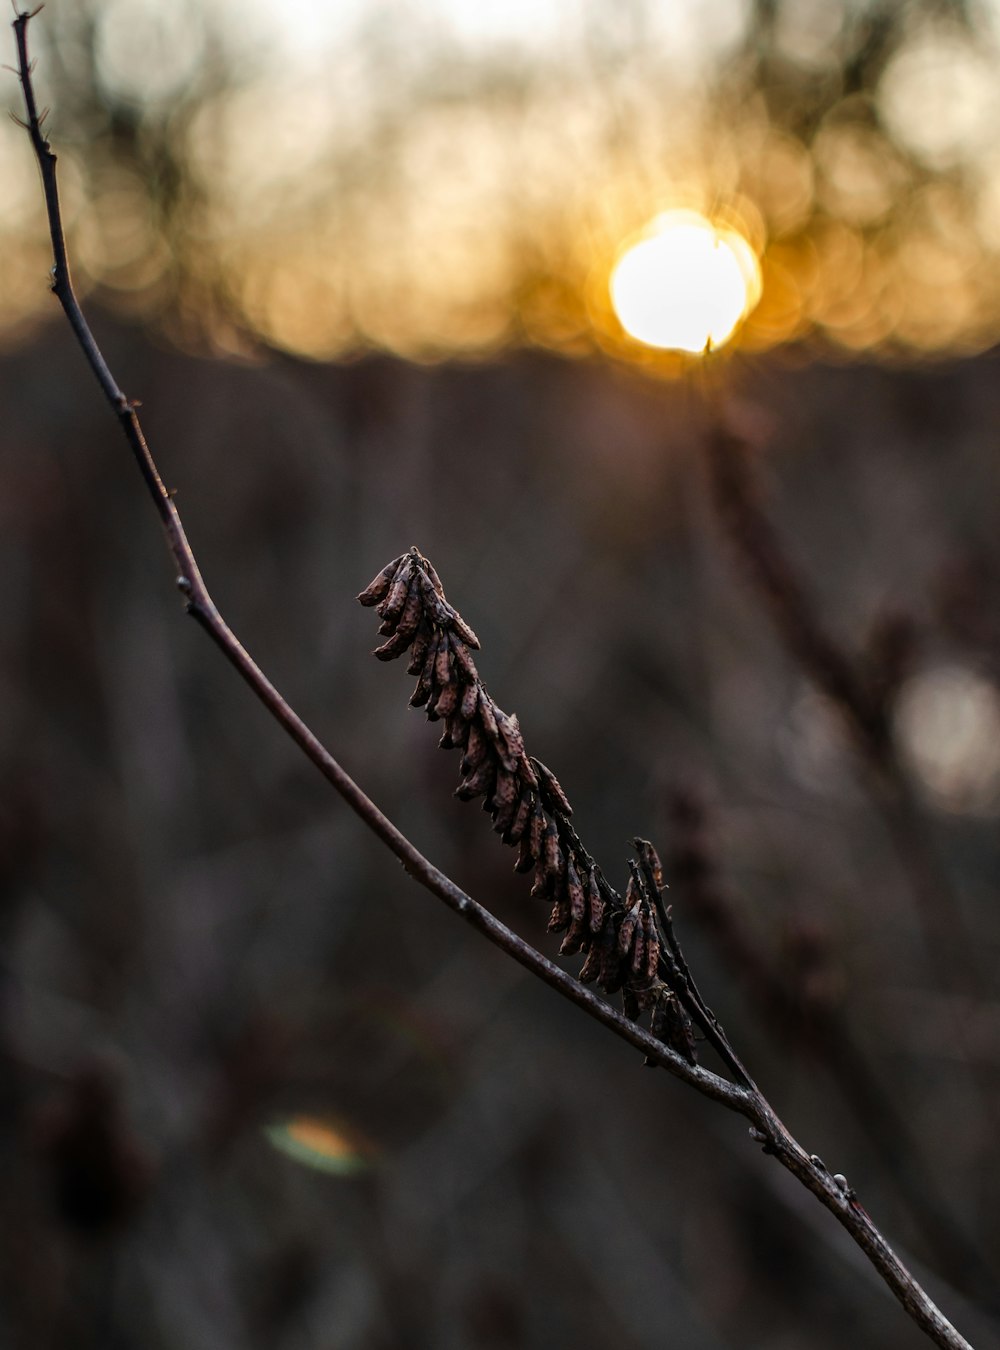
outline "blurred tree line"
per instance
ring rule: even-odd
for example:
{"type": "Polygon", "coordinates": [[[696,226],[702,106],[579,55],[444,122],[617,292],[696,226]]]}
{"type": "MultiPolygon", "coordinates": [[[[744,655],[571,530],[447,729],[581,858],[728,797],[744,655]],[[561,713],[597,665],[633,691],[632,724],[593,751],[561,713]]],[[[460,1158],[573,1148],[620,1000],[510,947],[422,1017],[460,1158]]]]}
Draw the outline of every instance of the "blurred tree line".
{"type": "MultiPolygon", "coordinates": [[[[607,304],[606,275],[622,241],[668,205],[692,205],[739,226],[764,258],[764,298],[742,335],[744,346],[759,350],[813,334],[842,350],[891,354],[978,350],[995,340],[999,318],[1000,199],[996,193],[997,16],[990,5],[960,0],[710,3],[543,6],[532,25],[491,29],[485,17],[461,26],[462,6],[360,5],[317,36],[310,60],[307,34],[295,45],[295,20],[228,4],[157,6],[136,0],[100,5],[80,2],[47,13],[40,73],[62,144],[80,276],[123,312],[157,317],[179,341],[245,349],[258,342],[317,358],[379,346],[407,355],[485,354],[524,340],[572,353],[602,348],[638,359],[607,304]]],[[[22,213],[0,222],[8,251],[25,247],[22,213]]],[[[10,278],[9,318],[38,308],[10,278]]]]}

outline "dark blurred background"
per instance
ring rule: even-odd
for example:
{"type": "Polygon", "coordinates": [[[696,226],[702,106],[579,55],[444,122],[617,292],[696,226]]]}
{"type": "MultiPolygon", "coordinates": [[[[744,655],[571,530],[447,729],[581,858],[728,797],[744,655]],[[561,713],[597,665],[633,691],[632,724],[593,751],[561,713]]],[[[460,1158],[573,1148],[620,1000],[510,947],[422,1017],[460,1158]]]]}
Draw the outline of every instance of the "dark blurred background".
{"type": "MultiPolygon", "coordinates": [[[[849,1182],[978,1350],[1000,1344],[997,809],[1000,802],[998,376],[997,12],[991,4],[767,3],[514,5],[187,6],[51,3],[31,27],[63,181],[76,274],[110,364],[141,415],[219,606],[265,670],[369,793],[436,864],[546,952],[556,946],[481,811],[452,800],[458,763],[407,700],[413,680],[370,659],[376,624],[352,597],[388,559],[417,542],[482,640],[481,675],[567,789],[583,840],[620,887],[631,836],[651,837],[665,857],[679,935],[706,996],[789,1128],[849,1182]],[[620,243],[674,204],[737,219],[761,261],[763,296],[730,345],[706,361],[643,349],[622,331],[605,296],[620,243]],[[845,712],[787,646],[739,539],[767,527],[772,525],[821,625],[883,719],[882,751],[845,731],[845,712]],[[707,450],[721,421],[746,437],[747,495],[718,511],[707,450]]],[[[13,125],[1,132],[0,689],[0,1344],[21,1347],[479,1348],[555,1346],[760,1350],[925,1344],[827,1213],[747,1140],[745,1124],[656,1071],[522,973],[407,880],[183,617],[153,514],[107,410],[46,290],[46,235],[27,141],[13,125]]]]}

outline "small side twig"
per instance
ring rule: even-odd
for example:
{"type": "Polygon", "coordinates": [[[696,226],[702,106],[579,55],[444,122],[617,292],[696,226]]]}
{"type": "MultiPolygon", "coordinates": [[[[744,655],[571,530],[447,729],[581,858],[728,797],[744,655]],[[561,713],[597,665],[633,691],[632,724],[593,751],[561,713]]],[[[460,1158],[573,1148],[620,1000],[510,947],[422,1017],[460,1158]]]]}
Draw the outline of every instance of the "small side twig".
{"type": "MultiPolygon", "coordinates": [[[[205,585],[173,500],[164,486],[144,436],[135,407],[117,385],[91,333],[73,291],[61,221],[55,156],[42,132],[33,89],[26,39],[31,13],[18,12],[14,22],[19,71],[31,140],[41,172],[54,257],[53,289],[129,444],[162,524],[189,615],[195,619],[276,720],[364,822],[402,862],[407,872],[513,959],[623,1039],[705,1095],[748,1118],[754,1138],[830,1210],[864,1252],[908,1314],[937,1345],[949,1350],[972,1350],[891,1249],[843,1177],[834,1176],[794,1140],[759,1090],[711,1073],[614,1008],[511,931],[430,863],[362,791],[260,670],[221,617],[205,585]]],[[[552,821],[563,815],[558,787],[518,750],[516,730],[498,725],[491,741],[530,783],[525,764],[535,774],[543,809],[552,821]]],[[[447,611],[437,627],[471,641],[447,611]]],[[[493,706],[475,697],[487,730],[493,706]]],[[[435,602],[421,585],[422,594],[436,620],[435,602]]],[[[460,660],[449,640],[447,661],[460,660]]],[[[638,940],[632,940],[630,966],[635,962],[638,940]]],[[[645,912],[640,902],[636,925],[645,912]]],[[[646,931],[647,961],[651,937],[646,931]]],[[[552,874],[543,862],[543,877],[552,874]]]]}
{"type": "Polygon", "coordinates": [[[937,1267],[953,1286],[975,1298],[992,1313],[1000,1313],[996,1274],[954,1213],[948,1197],[923,1159],[905,1112],[896,1105],[835,1002],[815,997],[804,1007],[800,988],[761,947],[740,917],[746,906],[722,878],[708,838],[704,808],[695,795],[687,791],[674,794],[670,806],[672,837],[665,857],[672,887],[685,911],[712,939],[731,976],[781,1048],[796,1046],[824,1066],[868,1137],[882,1167],[906,1205],[937,1267]]]}

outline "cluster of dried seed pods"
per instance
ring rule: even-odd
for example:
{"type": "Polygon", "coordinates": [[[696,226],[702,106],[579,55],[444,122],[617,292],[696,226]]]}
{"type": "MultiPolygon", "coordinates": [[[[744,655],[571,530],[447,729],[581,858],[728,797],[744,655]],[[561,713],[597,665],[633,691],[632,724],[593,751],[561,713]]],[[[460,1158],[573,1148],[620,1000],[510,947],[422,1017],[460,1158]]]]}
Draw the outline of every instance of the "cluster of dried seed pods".
{"type": "Polygon", "coordinates": [[[624,899],[611,887],[571,826],[572,808],[553,772],[526,752],[518,720],[498,707],[481,682],[471,653],[480,646],[477,636],[446,598],[435,568],[415,547],[383,568],[357,599],[362,605],[374,607],[382,622],[378,632],[387,639],[373,654],[386,662],[411,650],[408,673],[418,678],[409,705],[425,707],[428,720],[445,722],[440,747],[461,749],[461,782],[455,793],[462,801],[481,797],[503,842],[518,849],[515,871],[533,873],[532,894],[551,902],[548,931],[564,933],[560,954],[586,953],[579,979],[597,982],[607,993],[621,992],[626,1013],[634,1018],[648,1009],[654,1031],[694,1063],[694,1044],[690,1021],[668,979],[677,966],[665,943],[661,867],[652,845],[635,840],[639,861],[630,863],[631,873],[624,899]]]}

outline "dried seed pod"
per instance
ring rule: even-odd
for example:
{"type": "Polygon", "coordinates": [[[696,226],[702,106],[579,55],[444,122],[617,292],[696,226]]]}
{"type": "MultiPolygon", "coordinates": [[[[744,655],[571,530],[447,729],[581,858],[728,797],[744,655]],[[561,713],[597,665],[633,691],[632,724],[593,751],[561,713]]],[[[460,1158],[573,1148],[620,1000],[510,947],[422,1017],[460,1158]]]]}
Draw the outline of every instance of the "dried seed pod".
{"type": "Polygon", "coordinates": [[[461,717],[460,712],[454,712],[447,720],[447,734],[449,735],[452,748],[464,748],[470,732],[470,725],[461,717]]]}
{"type": "Polygon", "coordinates": [[[591,933],[595,934],[601,931],[604,925],[606,912],[606,902],[601,893],[596,868],[592,866],[588,874],[587,887],[587,896],[589,915],[589,925],[591,933]]]}
{"type": "Polygon", "coordinates": [[[421,677],[414,689],[409,700],[409,706],[415,708],[422,706],[425,704],[431,692],[430,686],[421,677]]]}
{"type": "Polygon", "coordinates": [[[619,950],[623,956],[628,956],[632,949],[639,920],[639,907],[637,903],[630,909],[626,911],[619,928],[618,937],[619,950]]]}
{"type": "Polygon", "coordinates": [[[412,584],[401,613],[397,619],[384,619],[378,630],[380,636],[395,633],[407,640],[407,645],[412,641],[422,620],[423,615],[419,597],[415,597],[415,589],[412,584]]]}
{"type": "Polygon", "coordinates": [[[631,909],[639,904],[643,894],[637,869],[634,863],[629,862],[630,876],[624,900],[626,911],[631,909]]]}
{"type": "Polygon", "coordinates": [[[417,707],[425,703],[436,686],[434,676],[437,646],[439,639],[438,634],[433,634],[429,641],[423,666],[419,676],[418,683],[410,700],[410,706],[417,707]]]}
{"type": "Polygon", "coordinates": [[[542,854],[543,838],[548,822],[548,818],[540,804],[536,801],[535,811],[530,823],[528,835],[533,859],[537,859],[542,854]]]}
{"type": "Polygon", "coordinates": [[[540,857],[535,861],[535,869],[530,893],[531,897],[546,896],[551,892],[552,879],[545,869],[544,858],[540,857]]]}
{"type": "Polygon", "coordinates": [[[474,772],[461,783],[454,793],[461,800],[467,801],[492,790],[495,774],[495,765],[491,759],[486,758],[474,772]]]}
{"type": "Polygon", "coordinates": [[[530,835],[525,832],[520,841],[519,850],[514,869],[518,873],[526,873],[535,865],[536,855],[532,852],[530,835]]]}
{"type": "Polygon", "coordinates": [[[515,758],[511,757],[507,749],[505,741],[500,730],[500,719],[502,715],[499,709],[495,709],[498,716],[498,733],[494,743],[494,751],[499,762],[509,772],[513,774],[517,768],[517,762],[515,758]]]}
{"type": "Polygon", "coordinates": [[[546,874],[552,878],[554,882],[565,875],[566,867],[566,860],[561,848],[557,831],[553,823],[549,823],[545,829],[543,841],[543,860],[546,874]]]}
{"type": "Polygon", "coordinates": [[[365,607],[370,607],[375,605],[387,595],[392,581],[405,555],[400,555],[381,570],[369,584],[357,597],[358,602],[365,607]]]}
{"type": "Polygon", "coordinates": [[[663,889],[665,884],[663,868],[661,860],[656,850],[651,843],[645,841],[644,853],[648,858],[655,881],[658,888],[663,889]]]}
{"type": "Polygon", "coordinates": [[[432,580],[421,568],[418,572],[424,603],[432,622],[440,628],[446,631],[451,625],[453,612],[450,606],[437,591],[432,580]]]}
{"type": "Polygon", "coordinates": [[[652,844],[648,841],[637,837],[633,840],[633,844],[639,857],[640,864],[650,886],[658,892],[665,889],[663,868],[660,858],[652,844]]]}
{"type": "Polygon", "coordinates": [[[590,943],[590,936],[586,925],[587,909],[586,895],[571,857],[566,864],[566,889],[569,900],[571,921],[568,933],[560,948],[560,953],[566,955],[574,954],[590,943]]]}
{"type": "Polygon", "coordinates": [[[524,755],[524,744],[516,715],[509,716],[496,708],[496,718],[499,735],[498,742],[498,750],[505,767],[511,772],[515,771],[520,760],[524,755]]]}
{"type": "Polygon", "coordinates": [[[475,650],[479,650],[481,645],[477,636],[470,626],[466,623],[457,610],[452,610],[452,623],[455,631],[462,641],[475,650]]]}
{"type": "Polygon", "coordinates": [[[460,771],[463,775],[467,775],[478,767],[489,754],[489,746],[478,723],[470,723],[465,755],[460,766],[460,771]]]}
{"type": "Polygon", "coordinates": [[[630,956],[630,964],[633,975],[638,975],[645,970],[645,963],[647,942],[645,926],[640,919],[635,927],[630,956]]]}
{"type": "Polygon", "coordinates": [[[437,594],[444,600],[444,590],[438,574],[433,564],[426,558],[421,555],[420,560],[421,565],[431,581],[437,594]]]}
{"type": "Polygon", "coordinates": [[[492,802],[495,813],[494,818],[494,828],[498,833],[505,834],[513,820],[518,804],[518,786],[515,777],[501,767],[498,771],[492,802]]]}
{"type": "Polygon", "coordinates": [[[409,646],[412,639],[412,634],[408,634],[398,629],[395,634],[380,646],[374,649],[373,653],[379,660],[386,661],[394,659],[403,653],[409,646]]]}
{"type": "Polygon", "coordinates": [[[644,922],[645,942],[645,964],[643,973],[648,980],[653,980],[657,973],[660,955],[660,937],[655,915],[652,906],[647,904],[645,910],[644,922]]]}
{"type": "Polygon", "coordinates": [[[459,686],[454,683],[449,683],[441,689],[434,704],[434,711],[438,717],[450,717],[455,711],[459,702],[459,686]]]}
{"type": "Polygon", "coordinates": [[[484,688],[480,684],[479,689],[479,714],[485,733],[495,745],[499,736],[494,703],[484,688]]]}
{"type": "Polygon", "coordinates": [[[422,672],[409,700],[409,706],[415,708],[422,706],[426,703],[432,691],[432,686],[426,672],[422,672]]]}
{"type": "Polygon", "coordinates": [[[410,584],[404,604],[398,620],[398,632],[406,635],[412,640],[416,635],[423,616],[423,609],[419,588],[414,579],[410,584]]]}
{"type": "Polygon", "coordinates": [[[568,816],[572,816],[572,808],[561,786],[553,773],[540,761],[532,756],[531,762],[539,780],[541,792],[549,798],[557,810],[568,816]]]}
{"type": "Polygon", "coordinates": [[[552,932],[561,932],[569,926],[571,918],[570,907],[570,902],[567,894],[564,892],[557,896],[548,920],[547,931],[552,932]]]}
{"type": "Polygon", "coordinates": [[[460,711],[464,720],[471,722],[475,715],[478,702],[478,684],[474,683],[466,686],[463,692],[460,711]]]}
{"type": "Polygon", "coordinates": [[[585,893],[571,856],[567,861],[565,870],[567,891],[570,898],[572,916],[574,920],[582,923],[586,916],[587,909],[585,893]]]}
{"type": "Polygon", "coordinates": [[[503,842],[511,846],[521,841],[529,822],[534,802],[533,796],[530,790],[526,788],[521,793],[512,822],[503,835],[503,842]]]}
{"type": "Polygon", "coordinates": [[[560,955],[575,955],[587,945],[588,935],[584,926],[572,918],[568,930],[559,948],[560,955]]]}
{"type": "Polygon", "coordinates": [[[539,786],[538,779],[532,766],[529,758],[526,754],[522,754],[517,767],[523,783],[528,786],[537,791],[539,786]]]}
{"type": "Polygon", "coordinates": [[[596,944],[591,946],[586,956],[585,961],[578,974],[578,980],[583,983],[591,983],[598,975],[601,969],[602,955],[600,946],[596,944]]]}
{"type": "Polygon", "coordinates": [[[392,582],[384,599],[378,604],[376,611],[384,620],[394,621],[399,618],[407,598],[411,579],[414,575],[413,560],[405,557],[392,582]]]}
{"type": "Polygon", "coordinates": [[[446,635],[442,635],[439,641],[435,664],[435,678],[438,685],[443,688],[452,682],[451,651],[446,635]]]}
{"type": "Polygon", "coordinates": [[[478,673],[475,665],[464,642],[456,639],[454,635],[448,634],[448,641],[453,657],[456,670],[460,672],[468,684],[475,684],[478,680],[478,673]]]}
{"type": "Polygon", "coordinates": [[[439,697],[435,711],[447,721],[443,735],[437,743],[437,748],[447,751],[463,748],[468,736],[468,722],[464,722],[455,711],[447,714],[441,713],[441,702],[439,697]]]}
{"type": "Polygon", "coordinates": [[[429,646],[433,636],[433,630],[423,618],[416,634],[409,662],[406,669],[409,675],[419,675],[422,670],[429,646]]]}

